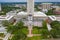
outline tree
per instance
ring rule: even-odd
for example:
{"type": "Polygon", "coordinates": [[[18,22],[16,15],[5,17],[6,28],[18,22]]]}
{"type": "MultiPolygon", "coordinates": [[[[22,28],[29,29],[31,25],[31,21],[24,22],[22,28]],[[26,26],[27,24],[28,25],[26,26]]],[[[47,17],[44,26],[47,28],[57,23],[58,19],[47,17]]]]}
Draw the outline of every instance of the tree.
{"type": "Polygon", "coordinates": [[[20,29],[24,27],[24,23],[21,21],[17,23],[16,26],[20,29]]]}
{"type": "Polygon", "coordinates": [[[42,25],[44,29],[47,29],[47,25],[46,21],[43,21],[42,25]]]}
{"type": "Polygon", "coordinates": [[[42,34],[43,38],[49,38],[50,37],[50,33],[49,32],[47,29],[42,29],[41,32],[41,36],[42,34]]]}
{"type": "Polygon", "coordinates": [[[50,34],[54,37],[52,38],[56,38],[60,37],[60,29],[59,31],[55,29],[52,29],[50,32],[50,34]]]}
{"type": "Polygon", "coordinates": [[[58,21],[53,21],[51,24],[50,23],[51,27],[58,30],[59,28],[60,30],[60,23],[58,21]]]}
{"type": "Polygon", "coordinates": [[[53,25],[60,23],[58,21],[54,21],[50,23],[51,26],[55,26],[53,25]]]}
{"type": "Polygon", "coordinates": [[[2,21],[2,25],[4,26],[13,25],[11,23],[6,20],[4,21],[2,21]]]}
{"type": "Polygon", "coordinates": [[[27,37],[25,33],[23,31],[22,33],[22,29],[24,25],[25,24],[21,21],[19,22],[15,25],[8,25],[7,30],[7,32],[10,32],[11,34],[15,34],[14,35],[11,40],[23,40],[27,37]]]}
{"type": "Polygon", "coordinates": [[[18,30],[17,30],[11,40],[23,40],[27,37],[26,34],[25,34],[20,30],[22,29],[18,30]]]}
{"type": "Polygon", "coordinates": [[[26,9],[23,5],[22,7],[22,11],[26,11],[26,9]]]}
{"type": "Polygon", "coordinates": [[[16,26],[12,25],[10,25],[6,28],[7,30],[7,32],[12,33],[17,30],[16,26]]]}
{"type": "Polygon", "coordinates": [[[58,21],[54,21],[50,24],[52,28],[52,30],[50,32],[53,37],[53,38],[57,38],[60,37],[60,23],[58,21]]]}

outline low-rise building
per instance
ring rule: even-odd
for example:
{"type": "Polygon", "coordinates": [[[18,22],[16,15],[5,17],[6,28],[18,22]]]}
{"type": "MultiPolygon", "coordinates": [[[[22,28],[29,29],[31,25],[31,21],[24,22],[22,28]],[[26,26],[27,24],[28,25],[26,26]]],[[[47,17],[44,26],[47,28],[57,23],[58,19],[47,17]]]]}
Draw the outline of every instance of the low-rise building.
{"type": "Polygon", "coordinates": [[[0,18],[0,25],[2,25],[2,21],[5,21],[6,20],[10,22],[13,22],[14,17],[9,15],[1,15],[0,18]]]}
{"type": "Polygon", "coordinates": [[[54,14],[58,14],[59,16],[60,12],[60,6],[51,6],[52,8],[53,10],[54,8],[53,12],[54,14]]]}
{"type": "Polygon", "coordinates": [[[21,7],[19,8],[25,7],[26,9],[27,5],[25,4],[15,4],[15,7],[21,7]]]}
{"type": "MultiPolygon", "coordinates": [[[[33,18],[33,22],[32,22],[34,26],[40,26],[41,28],[42,24],[42,21],[47,19],[47,15],[46,15],[42,12],[34,12],[33,16],[32,14],[33,18]]],[[[17,21],[22,20],[25,24],[25,26],[27,26],[29,22],[28,21],[28,13],[26,12],[20,12],[15,16],[16,20],[19,20],[17,21]]]]}
{"type": "Polygon", "coordinates": [[[52,9],[53,7],[56,11],[60,10],[60,6],[51,6],[52,9]]]}
{"type": "Polygon", "coordinates": [[[41,6],[42,4],[42,9],[46,9],[49,10],[51,9],[52,3],[42,3],[41,6]]]}
{"type": "Polygon", "coordinates": [[[0,12],[1,10],[1,3],[0,5],[0,12]]]}
{"type": "Polygon", "coordinates": [[[55,16],[51,15],[53,16],[48,16],[48,23],[52,23],[50,22],[55,21],[57,20],[55,16]]]}

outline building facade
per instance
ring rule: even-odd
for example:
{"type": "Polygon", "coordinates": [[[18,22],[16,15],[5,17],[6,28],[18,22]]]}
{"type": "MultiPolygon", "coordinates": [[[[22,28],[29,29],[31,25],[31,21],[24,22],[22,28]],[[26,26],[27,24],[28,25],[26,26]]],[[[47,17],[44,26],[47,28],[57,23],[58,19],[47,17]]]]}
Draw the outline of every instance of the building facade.
{"type": "Polygon", "coordinates": [[[0,12],[1,10],[1,3],[0,5],[0,12]]]}
{"type": "Polygon", "coordinates": [[[43,3],[42,4],[41,3],[42,9],[49,9],[47,10],[51,9],[52,3],[43,3]]]}

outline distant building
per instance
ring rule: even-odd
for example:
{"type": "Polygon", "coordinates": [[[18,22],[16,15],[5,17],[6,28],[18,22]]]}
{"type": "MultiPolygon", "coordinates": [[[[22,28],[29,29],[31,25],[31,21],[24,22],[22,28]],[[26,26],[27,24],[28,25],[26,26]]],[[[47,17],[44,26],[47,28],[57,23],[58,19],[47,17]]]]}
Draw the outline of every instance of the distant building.
{"type": "Polygon", "coordinates": [[[49,9],[47,10],[51,9],[52,3],[42,3],[41,5],[42,9],[49,9]]]}
{"type": "Polygon", "coordinates": [[[7,15],[1,15],[0,18],[0,25],[2,25],[2,23],[1,22],[6,20],[10,22],[13,22],[13,16],[7,15]]]}
{"type": "Polygon", "coordinates": [[[51,9],[55,9],[53,11],[54,14],[60,14],[60,6],[51,6],[53,8],[51,9]]]}
{"type": "Polygon", "coordinates": [[[0,5],[0,12],[1,10],[1,3],[0,5]]]}
{"type": "Polygon", "coordinates": [[[14,16],[16,15],[16,11],[11,11],[7,13],[5,14],[7,15],[0,15],[0,27],[2,25],[2,21],[8,21],[14,23],[14,19],[15,21],[14,16]]]}
{"type": "Polygon", "coordinates": [[[28,6],[25,4],[15,4],[15,7],[21,7],[19,8],[26,7],[28,6]]]}
{"type": "Polygon", "coordinates": [[[42,12],[47,13],[49,11],[46,9],[42,9],[42,12]]]}
{"type": "MultiPolygon", "coordinates": [[[[33,16],[33,20],[31,21],[33,21],[33,25],[36,26],[42,27],[42,23],[44,19],[45,21],[47,19],[47,15],[45,15],[45,13],[38,11],[40,12],[36,12],[32,13],[35,14],[31,16],[33,16]]],[[[24,22],[25,26],[27,26],[29,22],[28,21],[28,13],[26,12],[21,12],[17,13],[17,15],[15,16],[16,20],[19,20],[17,21],[22,20],[24,22]]]]}
{"type": "Polygon", "coordinates": [[[59,11],[55,11],[52,13],[57,14],[59,15],[60,13],[60,9],[59,11]]]}
{"type": "Polygon", "coordinates": [[[50,22],[55,21],[57,20],[55,16],[51,15],[53,16],[48,16],[48,23],[52,23],[50,22]]]}
{"type": "Polygon", "coordinates": [[[60,10],[60,6],[51,6],[51,8],[53,8],[57,11],[59,11],[60,10]]]}

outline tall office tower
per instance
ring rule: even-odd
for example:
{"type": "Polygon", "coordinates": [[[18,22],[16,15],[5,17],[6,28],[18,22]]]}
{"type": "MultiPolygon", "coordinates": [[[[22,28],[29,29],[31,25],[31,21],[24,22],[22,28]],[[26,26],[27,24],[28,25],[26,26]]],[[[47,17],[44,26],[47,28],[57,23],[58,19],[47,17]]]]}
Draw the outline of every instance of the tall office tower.
{"type": "Polygon", "coordinates": [[[27,0],[27,11],[29,14],[33,14],[34,12],[34,0],[27,0]]]}
{"type": "Polygon", "coordinates": [[[1,3],[0,5],[0,12],[1,10],[1,3]]]}
{"type": "Polygon", "coordinates": [[[27,0],[27,10],[28,16],[28,20],[30,24],[31,26],[33,18],[34,10],[34,0],[27,0]],[[31,23],[30,23],[30,22],[31,22],[31,23]]]}
{"type": "Polygon", "coordinates": [[[27,7],[28,19],[28,24],[29,32],[28,36],[31,37],[32,37],[32,30],[33,20],[34,8],[34,0],[27,0],[27,7]]]}
{"type": "Polygon", "coordinates": [[[34,0],[27,0],[27,10],[28,16],[28,20],[30,24],[28,25],[32,25],[33,16],[34,12],[34,0]]]}
{"type": "Polygon", "coordinates": [[[47,9],[47,10],[51,9],[52,3],[42,3],[41,6],[42,4],[42,9],[47,9]]]}

